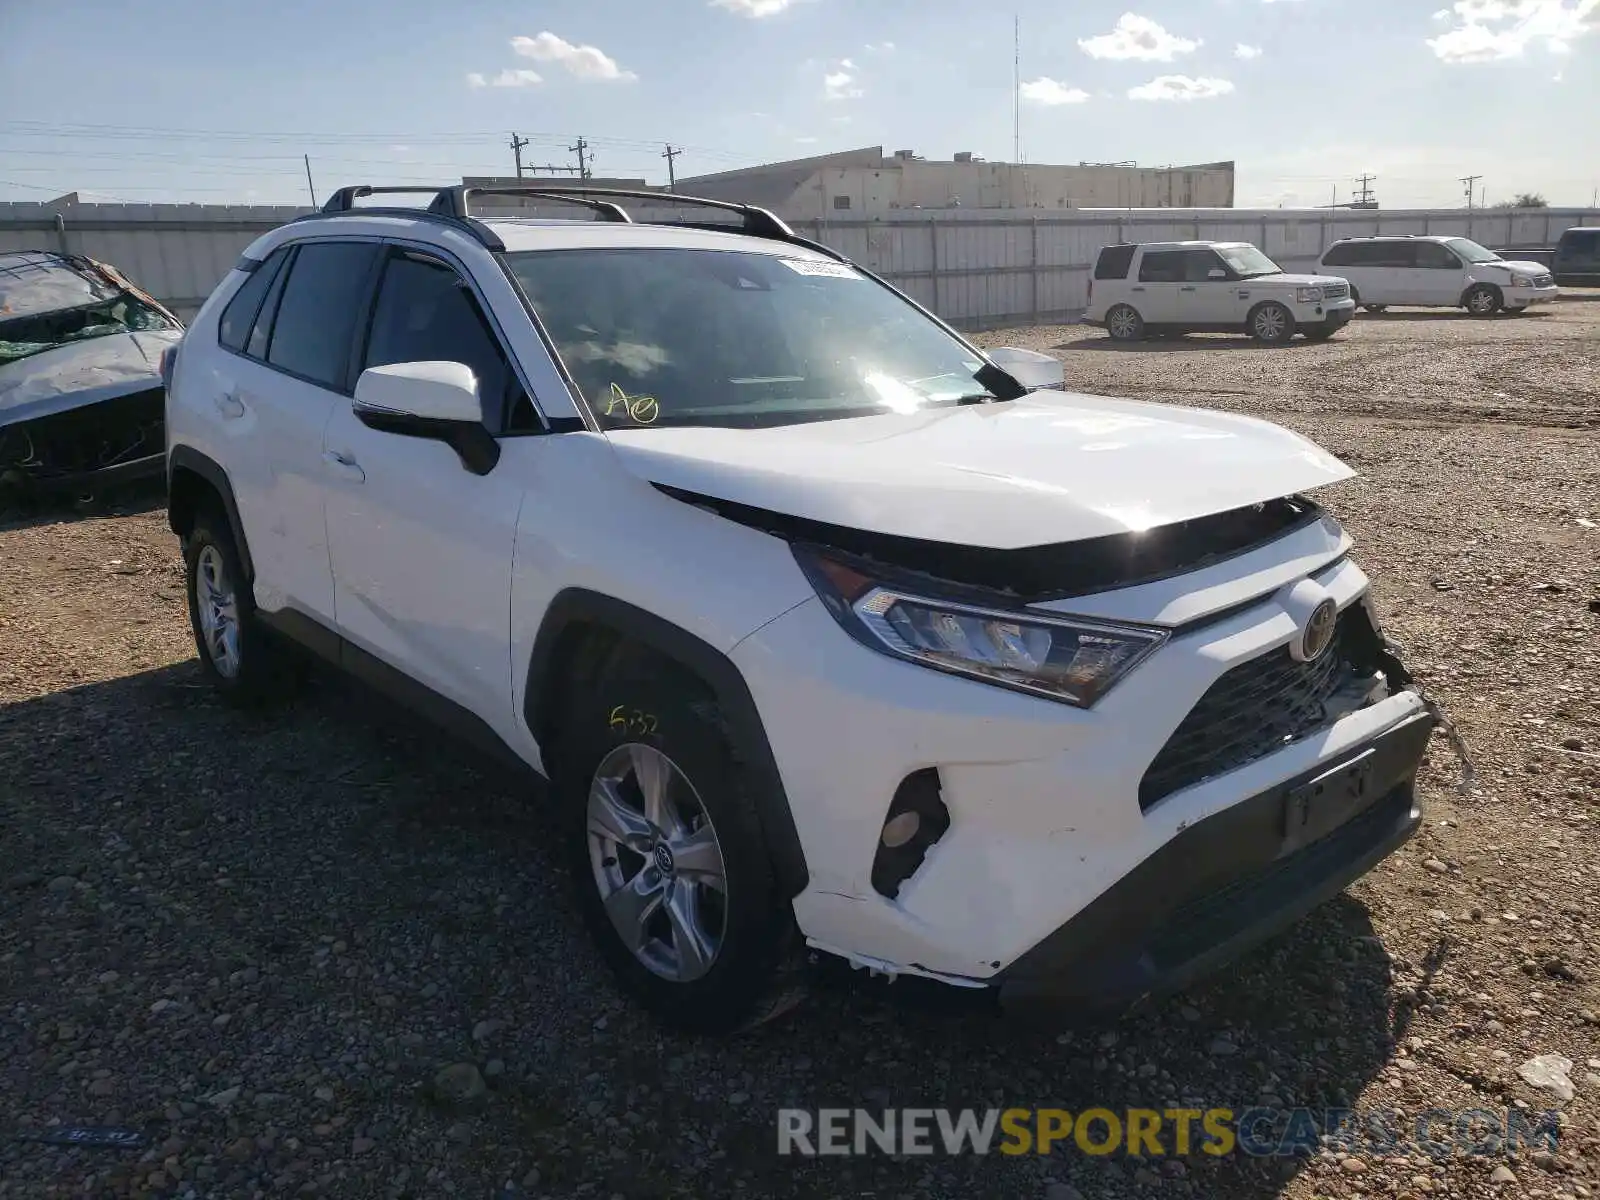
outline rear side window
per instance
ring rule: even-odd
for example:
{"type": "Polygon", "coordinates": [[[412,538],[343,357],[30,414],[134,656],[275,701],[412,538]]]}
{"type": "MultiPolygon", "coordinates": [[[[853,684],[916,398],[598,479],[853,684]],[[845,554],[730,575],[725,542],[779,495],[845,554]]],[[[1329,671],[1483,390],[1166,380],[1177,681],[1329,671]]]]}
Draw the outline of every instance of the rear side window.
{"type": "Polygon", "coordinates": [[[499,343],[483,317],[475,296],[452,267],[428,256],[403,251],[388,259],[377,295],[363,368],[426,360],[460,362],[470,367],[476,376],[486,419],[500,414],[514,377],[499,343]]]}
{"type": "Polygon", "coordinates": [[[1323,265],[1330,266],[1339,266],[1354,265],[1357,261],[1356,252],[1358,248],[1358,243],[1337,243],[1324,254],[1322,261],[1323,265]]]}
{"type": "Polygon", "coordinates": [[[1584,230],[1569,231],[1563,234],[1561,242],[1564,248],[1576,252],[1583,252],[1591,254],[1600,253],[1600,229],[1590,231],[1584,230]]]}
{"type": "Polygon", "coordinates": [[[1184,250],[1146,252],[1141,261],[1138,279],[1142,282],[1182,282],[1185,278],[1187,254],[1184,250]]]}
{"type": "Polygon", "coordinates": [[[314,242],[302,244],[287,276],[272,327],[267,356],[268,364],[324,386],[343,391],[358,308],[377,247],[366,243],[314,242]]]}
{"type": "Polygon", "coordinates": [[[229,350],[242,351],[262,305],[263,300],[288,256],[288,248],[280,248],[268,257],[253,271],[226,306],[219,322],[219,342],[229,350]]]}
{"type": "Polygon", "coordinates": [[[1132,245],[1116,245],[1102,248],[1099,253],[1094,272],[1094,278],[1099,280],[1114,279],[1126,279],[1131,265],[1136,247],[1132,245]]]}

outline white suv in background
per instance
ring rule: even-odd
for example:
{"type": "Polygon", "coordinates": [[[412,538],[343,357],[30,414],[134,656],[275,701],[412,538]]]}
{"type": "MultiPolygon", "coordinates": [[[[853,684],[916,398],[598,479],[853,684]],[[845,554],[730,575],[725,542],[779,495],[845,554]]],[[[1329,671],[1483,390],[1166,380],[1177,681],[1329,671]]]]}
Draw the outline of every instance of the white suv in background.
{"type": "Polygon", "coordinates": [[[1349,280],[1357,304],[1375,313],[1391,306],[1462,307],[1475,316],[1489,316],[1501,311],[1518,314],[1531,305],[1553,301],[1560,295],[1549,268],[1533,261],[1509,261],[1464,237],[1395,235],[1345,239],[1335,242],[1321,255],[1320,268],[1337,271],[1349,280]]]}
{"type": "Polygon", "coordinates": [[[1346,281],[1336,277],[1288,274],[1252,244],[1232,242],[1187,241],[1106,246],[1100,250],[1089,287],[1089,301],[1083,321],[1106,328],[1113,340],[1136,341],[1146,337],[1194,332],[1240,332],[1270,345],[1288,342],[1297,332],[1312,340],[1326,340],[1345,325],[1355,312],[1346,281]]]}
{"type": "Polygon", "coordinates": [[[982,351],[881,280],[754,208],[674,197],[737,218],[736,226],[634,224],[609,190],[497,189],[587,205],[603,220],[492,219],[469,211],[478,189],[444,189],[427,210],[354,206],[372,188],[344,188],[324,209],[258,238],[205,304],[166,369],[171,525],[183,542],[201,668],[226,700],[255,703],[293,685],[296,642],[432,716],[489,754],[545,775],[582,914],[625,990],[669,1022],[723,1031],[770,1014],[809,949],[888,976],[917,975],[1002,1002],[1120,1006],[1213,969],[1342,889],[1412,835],[1421,820],[1413,780],[1437,717],[1381,633],[1347,534],[1304,493],[1352,472],[1302,436],[1245,416],[1064,393],[1060,362],[1023,351],[982,351]]]}

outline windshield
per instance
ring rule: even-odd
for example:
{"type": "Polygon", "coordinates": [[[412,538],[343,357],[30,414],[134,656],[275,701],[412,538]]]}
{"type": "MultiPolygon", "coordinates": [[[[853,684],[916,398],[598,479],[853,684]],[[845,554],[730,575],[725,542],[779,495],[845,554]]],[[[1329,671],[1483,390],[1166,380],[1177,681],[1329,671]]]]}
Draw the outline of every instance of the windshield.
{"type": "Polygon", "coordinates": [[[639,248],[512,252],[505,257],[590,406],[606,427],[664,425],[764,426],[887,412],[904,412],[991,395],[973,377],[985,362],[896,294],[841,263],[737,251],[639,248]]]}
{"type": "Polygon", "coordinates": [[[1216,251],[1239,276],[1249,277],[1283,273],[1281,268],[1256,247],[1248,245],[1215,247],[1216,251]]]}
{"type": "Polygon", "coordinates": [[[111,299],[85,306],[34,314],[9,320],[0,320],[0,366],[71,343],[110,335],[141,331],[175,330],[181,328],[162,313],[131,294],[121,294],[111,299]]]}
{"type": "Polygon", "coordinates": [[[1483,263],[1501,261],[1500,256],[1473,241],[1463,238],[1450,238],[1445,243],[1469,263],[1483,263]]]}

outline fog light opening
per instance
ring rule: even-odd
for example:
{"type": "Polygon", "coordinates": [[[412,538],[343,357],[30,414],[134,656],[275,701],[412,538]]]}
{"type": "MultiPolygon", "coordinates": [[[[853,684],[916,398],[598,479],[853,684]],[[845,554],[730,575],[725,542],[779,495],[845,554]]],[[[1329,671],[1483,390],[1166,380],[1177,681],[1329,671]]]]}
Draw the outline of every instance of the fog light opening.
{"type": "Polygon", "coordinates": [[[880,833],[880,844],[873,863],[871,881],[875,890],[889,899],[897,898],[901,887],[921,866],[928,851],[950,827],[950,815],[942,799],[938,772],[931,767],[909,774],[897,788],[880,833]]]}

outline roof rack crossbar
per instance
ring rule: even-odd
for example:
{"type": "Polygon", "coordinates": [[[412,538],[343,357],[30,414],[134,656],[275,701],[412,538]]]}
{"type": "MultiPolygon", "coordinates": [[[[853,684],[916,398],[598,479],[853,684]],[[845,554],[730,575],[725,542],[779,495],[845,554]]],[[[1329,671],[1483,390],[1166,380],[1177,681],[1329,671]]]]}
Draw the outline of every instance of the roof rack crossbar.
{"type": "Polygon", "coordinates": [[[671,192],[609,187],[593,187],[579,184],[567,185],[537,184],[524,187],[512,185],[489,188],[465,187],[446,189],[439,194],[435,204],[456,206],[448,210],[459,216],[468,216],[467,205],[471,196],[481,194],[539,196],[551,198],[611,197],[651,201],[669,207],[705,207],[739,214],[744,220],[743,233],[791,242],[796,236],[791,228],[771,211],[752,205],[731,201],[718,200],[671,192]]]}
{"type": "Polygon", "coordinates": [[[355,185],[339,188],[320,209],[324,213],[336,213],[352,211],[355,207],[354,200],[371,195],[409,193],[414,194],[437,193],[437,187],[424,186],[418,187],[355,185]]]}
{"type": "Polygon", "coordinates": [[[621,206],[602,199],[592,199],[578,191],[569,191],[559,187],[503,185],[480,187],[462,185],[439,190],[429,210],[463,219],[470,217],[469,198],[477,196],[511,196],[539,199],[547,199],[587,207],[597,212],[602,220],[613,222],[632,223],[632,219],[621,206]]]}

